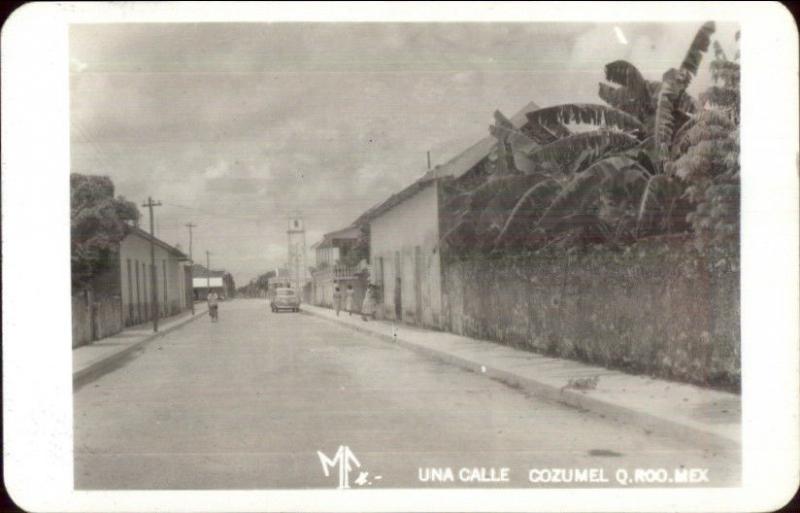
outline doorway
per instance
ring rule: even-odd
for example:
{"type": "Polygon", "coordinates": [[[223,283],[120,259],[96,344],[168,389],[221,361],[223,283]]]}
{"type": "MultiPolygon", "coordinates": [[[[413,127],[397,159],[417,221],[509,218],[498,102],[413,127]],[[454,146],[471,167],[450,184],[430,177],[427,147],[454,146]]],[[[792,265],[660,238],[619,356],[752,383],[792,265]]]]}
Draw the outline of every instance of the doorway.
{"type": "Polygon", "coordinates": [[[396,320],[401,321],[402,319],[402,282],[401,277],[397,276],[395,282],[394,296],[395,316],[396,320]]]}

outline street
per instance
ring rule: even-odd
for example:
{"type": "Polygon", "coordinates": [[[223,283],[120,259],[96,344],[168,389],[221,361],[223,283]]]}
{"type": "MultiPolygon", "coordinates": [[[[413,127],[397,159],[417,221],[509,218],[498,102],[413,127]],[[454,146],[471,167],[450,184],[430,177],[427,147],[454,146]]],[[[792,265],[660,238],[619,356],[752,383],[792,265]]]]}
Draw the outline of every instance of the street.
{"type": "Polygon", "coordinates": [[[271,313],[265,300],[239,299],[220,303],[218,324],[204,316],[150,343],[137,358],[77,390],[74,395],[75,437],[75,484],[78,489],[192,489],[335,488],[339,481],[336,467],[326,476],[317,451],[332,459],[340,445],[348,446],[361,465],[349,475],[351,487],[492,487],[615,486],[615,470],[705,468],[710,482],[699,482],[698,487],[737,485],[740,473],[739,454],[721,454],[700,445],[693,446],[557,403],[543,401],[507,385],[435,360],[304,313],[271,313]],[[609,483],[530,483],[530,469],[602,469],[609,483]],[[459,468],[487,468],[483,481],[460,482],[459,468]],[[508,468],[509,480],[488,480],[489,469],[508,468]],[[420,481],[438,474],[445,482],[420,481]],[[455,473],[453,481],[447,480],[447,467],[455,473]],[[362,471],[366,472],[360,484],[353,483],[362,471]]]}

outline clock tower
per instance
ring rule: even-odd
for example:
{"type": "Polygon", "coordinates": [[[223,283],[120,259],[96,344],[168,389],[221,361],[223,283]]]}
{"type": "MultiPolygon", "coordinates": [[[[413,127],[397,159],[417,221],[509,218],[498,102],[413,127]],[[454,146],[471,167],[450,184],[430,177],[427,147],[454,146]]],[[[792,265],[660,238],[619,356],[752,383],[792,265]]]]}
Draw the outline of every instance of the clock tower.
{"type": "Polygon", "coordinates": [[[308,272],[306,252],[305,230],[302,216],[298,213],[294,213],[289,217],[287,230],[288,248],[287,260],[288,264],[289,276],[292,288],[301,296],[304,285],[308,282],[308,272]]]}

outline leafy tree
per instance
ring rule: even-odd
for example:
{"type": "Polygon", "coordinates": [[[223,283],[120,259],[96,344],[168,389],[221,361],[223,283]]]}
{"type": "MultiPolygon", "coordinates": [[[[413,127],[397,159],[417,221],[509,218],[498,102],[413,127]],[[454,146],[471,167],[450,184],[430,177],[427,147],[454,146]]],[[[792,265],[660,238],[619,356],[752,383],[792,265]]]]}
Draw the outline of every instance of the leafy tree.
{"type": "Polygon", "coordinates": [[[73,288],[82,288],[87,287],[92,278],[112,267],[118,252],[118,244],[126,235],[127,222],[137,222],[140,215],[135,204],[120,196],[115,199],[113,182],[106,176],[74,174],[70,175],[71,197],[71,262],[73,288]]]}

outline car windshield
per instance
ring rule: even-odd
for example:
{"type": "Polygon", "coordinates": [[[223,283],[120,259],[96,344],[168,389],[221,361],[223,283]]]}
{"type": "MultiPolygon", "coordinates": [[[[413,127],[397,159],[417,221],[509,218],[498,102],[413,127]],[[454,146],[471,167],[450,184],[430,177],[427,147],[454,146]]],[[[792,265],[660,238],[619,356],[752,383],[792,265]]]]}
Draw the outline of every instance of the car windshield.
{"type": "Polygon", "coordinates": [[[277,295],[280,296],[293,296],[295,295],[293,290],[284,289],[280,290],[280,288],[277,292],[277,295]]]}

